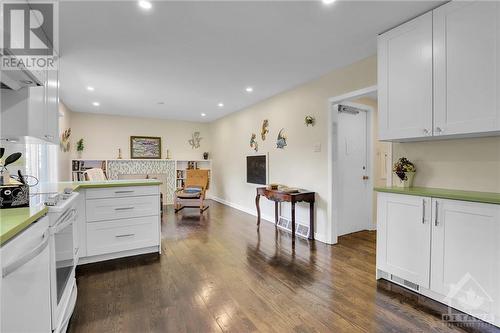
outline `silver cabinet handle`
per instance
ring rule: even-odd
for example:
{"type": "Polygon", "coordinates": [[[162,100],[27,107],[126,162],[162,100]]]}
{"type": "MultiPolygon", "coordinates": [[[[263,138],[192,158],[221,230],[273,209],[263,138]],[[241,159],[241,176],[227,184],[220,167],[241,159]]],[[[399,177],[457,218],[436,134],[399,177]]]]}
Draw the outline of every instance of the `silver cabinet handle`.
{"type": "Polygon", "coordinates": [[[47,246],[49,242],[49,232],[48,230],[44,232],[42,238],[42,242],[23,256],[17,260],[5,266],[2,270],[2,277],[4,278],[40,254],[47,246]]]}
{"type": "Polygon", "coordinates": [[[425,199],[422,199],[422,224],[425,224],[425,199]]]}
{"type": "Polygon", "coordinates": [[[115,194],[121,194],[128,193],[132,193],[135,191],[133,190],[124,190],[120,191],[115,191],[115,194]]]}
{"type": "Polygon", "coordinates": [[[435,222],[434,220],[435,226],[438,226],[439,222],[438,221],[438,201],[436,201],[435,204],[435,222]]]}
{"type": "Polygon", "coordinates": [[[134,234],[124,234],[120,235],[115,235],[116,238],[130,237],[136,235],[134,234]]]}
{"type": "Polygon", "coordinates": [[[119,207],[114,209],[117,211],[131,210],[135,208],[134,207],[119,207]]]}

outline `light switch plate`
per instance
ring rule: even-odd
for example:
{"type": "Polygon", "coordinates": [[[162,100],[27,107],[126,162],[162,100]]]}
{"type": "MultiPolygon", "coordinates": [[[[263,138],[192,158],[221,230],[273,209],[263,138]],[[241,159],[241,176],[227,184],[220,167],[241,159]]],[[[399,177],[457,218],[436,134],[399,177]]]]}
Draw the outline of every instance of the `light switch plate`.
{"type": "Polygon", "coordinates": [[[321,143],[314,143],[313,146],[313,152],[321,152],[321,143]]]}

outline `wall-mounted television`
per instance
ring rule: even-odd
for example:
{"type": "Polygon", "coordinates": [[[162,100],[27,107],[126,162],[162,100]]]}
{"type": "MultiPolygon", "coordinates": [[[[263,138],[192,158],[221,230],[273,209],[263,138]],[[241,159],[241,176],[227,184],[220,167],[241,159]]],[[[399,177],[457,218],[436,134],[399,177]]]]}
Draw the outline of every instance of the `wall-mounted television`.
{"type": "Polygon", "coordinates": [[[267,155],[254,155],[250,156],[247,156],[247,183],[265,185],[267,184],[267,155]]]}

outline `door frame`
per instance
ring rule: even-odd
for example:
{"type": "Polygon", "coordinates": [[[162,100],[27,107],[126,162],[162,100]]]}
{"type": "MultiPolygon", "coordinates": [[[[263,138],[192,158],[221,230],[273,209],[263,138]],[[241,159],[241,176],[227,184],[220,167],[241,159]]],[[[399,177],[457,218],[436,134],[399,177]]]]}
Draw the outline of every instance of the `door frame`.
{"type": "MultiPolygon", "coordinates": [[[[340,104],[345,104],[367,110],[367,146],[368,150],[367,173],[369,177],[369,186],[373,191],[374,169],[373,163],[374,159],[374,143],[372,129],[374,125],[373,117],[374,109],[366,105],[349,102],[351,100],[363,97],[370,94],[377,92],[377,86],[373,85],[362,89],[357,90],[341,95],[329,98],[327,104],[327,130],[328,136],[327,149],[329,196],[327,211],[328,220],[332,222],[328,224],[327,231],[327,242],[335,245],[338,241],[338,231],[339,227],[338,214],[338,205],[336,189],[335,185],[338,181],[339,173],[336,167],[337,154],[336,147],[333,143],[334,138],[337,132],[338,121],[337,112],[333,106],[340,104]]],[[[374,227],[375,225],[372,219],[373,205],[373,200],[371,199],[368,204],[370,225],[374,227]]],[[[387,184],[392,183],[392,175],[389,173],[387,177],[387,184]]],[[[392,156],[392,146],[389,154],[392,156]]]]}

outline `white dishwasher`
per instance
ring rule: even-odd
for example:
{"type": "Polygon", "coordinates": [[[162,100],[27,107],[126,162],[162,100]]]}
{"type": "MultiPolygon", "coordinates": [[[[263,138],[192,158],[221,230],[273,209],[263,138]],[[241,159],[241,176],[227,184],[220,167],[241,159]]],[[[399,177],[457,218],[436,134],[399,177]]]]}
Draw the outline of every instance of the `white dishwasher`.
{"type": "Polygon", "coordinates": [[[50,278],[49,263],[50,258],[49,247],[49,217],[43,217],[15,237],[0,248],[1,275],[0,288],[1,307],[0,322],[0,332],[5,333],[51,332],[50,278]]]}

